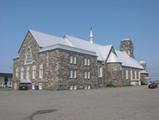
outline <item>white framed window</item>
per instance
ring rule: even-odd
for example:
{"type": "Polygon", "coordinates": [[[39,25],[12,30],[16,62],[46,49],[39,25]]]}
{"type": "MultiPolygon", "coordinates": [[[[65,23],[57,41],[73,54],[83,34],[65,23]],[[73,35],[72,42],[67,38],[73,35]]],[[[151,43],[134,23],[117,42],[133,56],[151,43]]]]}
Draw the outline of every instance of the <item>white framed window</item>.
{"type": "Polygon", "coordinates": [[[32,79],[35,79],[36,77],[36,68],[35,64],[32,68],[32,79]]]}
{"type": "Polygon", "coordinates": [[[70,70],[70,78],[73,78],[73,70],[70,70]]]}
{"type": "Polygon", "coordinates": [[[89,66],[90,64],[90,59],[84,58],[84,64],[85,66],[89,66]]]}
{"type": "Polygon", "coordinates": [[[77,64],[77,60],[76,56],[70,56],[70,64],[77,64]]]}
{"type": "Polygon", "coordinates": [[[77,63],[77,59],[75,55],[74,58],[73,63],[76,64],[77,63]]]}
{"type": "Polygon", "coordinates": [[[77,78],[77,74],[76,70],[70,70],[70,78],[77,78]]]}
{"type": "Polygon", "coordinates": [[[135,79],[136,81],[137,79],[137,71],[134,71],[135,79]]]}
{"type": "Polygon", "coordinates": [[[74,78],[77,78],[77,73],[75,69],[74,74],[74,78]]]}
{"type": "Polygon", "coordinates": [[[129,79],[129,75],[128,70],[125,71],[126,79],[129,79]]]}
{"type": "Polygon", "coordinates": [[[84,79],[90,79],[90,72],[84,72],[84,79]]]}
{"type": "Polygon", "coordinates": [[[73,64],[73,56],[70,56],[70,63],[73,64]]]}
{"type": "Polygon", "coordinates": [[[43,77],[43,64],[40,64],[39,69],[39,78],[42,79],[43,77]]]}
{"type": "Polygon", "coordinates": [[[87,65],[87,60],[88,59],[84,58],[84,65],[87,65]]]}
{"type": "Polygon", "coordinates": [[[90,79],[90,72],[87,73],[87,78],[90,79]]]}
{"type": "Polygon", "coordinates": [[[19,68],[17,66],[16,71],[16,78],[19,78],[19,68]]]}
{"type": "Polygon", "coordinates": [[[84,78],[87,79],[87,72],[84,72],[84,78]]]}
{"type": "Polygon", "coordinates": [[[101,66],[99,69],[99,77],[103,77],[103,68],[101,66]]]}
{"type": "Polygon", "coordinates": [[[32,52],[30,47],[29,46],[26,50],[25,55],[25,64],[31,64],[32,62],[32,52]]]}
{"type": "Polygon", "coordinates": [[[20,79],[23,80],[24,78],[24,68],[22,66],[21,70],[20,79]]]}
{"type": "Polygon", "coordinates": [[[30,70],[30,68],[31,67],[27,66],[26,71],[26,79],[29,80],[30,78],[30,72],[29,74],[30,70]]]}
{"type": "Polygon", "coordinates": [[[130,77],[132,81],[133,79],[133,71],[131,69],[130,73],[130,77]]]}
{"type": "Polygon", "coordinates": [[[87,59],[87,64],[89,67],[90,63],[90,59],[87,59]]]}
{"type": "Polygon", "coordinates": [[[138,78],[140,81],[140,72],[138,72],[138,78]]]}

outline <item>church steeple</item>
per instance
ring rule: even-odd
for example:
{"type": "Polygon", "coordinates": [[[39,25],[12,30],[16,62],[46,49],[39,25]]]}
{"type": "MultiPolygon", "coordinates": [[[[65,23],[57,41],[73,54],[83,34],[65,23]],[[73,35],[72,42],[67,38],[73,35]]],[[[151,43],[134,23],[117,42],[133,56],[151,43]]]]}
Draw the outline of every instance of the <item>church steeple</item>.
{"type": "Polygon", "coordinates": [[[90,29],[90,31],[89,40],[91,44],[93,44],[94,38],[92,30],[92,26],[90,29]]]}

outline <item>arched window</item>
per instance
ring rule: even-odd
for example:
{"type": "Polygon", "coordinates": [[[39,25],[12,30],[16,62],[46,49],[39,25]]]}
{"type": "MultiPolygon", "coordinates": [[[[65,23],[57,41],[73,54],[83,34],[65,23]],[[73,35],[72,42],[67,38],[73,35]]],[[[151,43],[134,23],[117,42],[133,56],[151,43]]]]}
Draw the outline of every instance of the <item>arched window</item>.
{"type": "Polygon", "coordinates": [[[32,79],[35,79],[36,77],[36,68],[35,64],[32,68],[32,79]]]}
{"type": "Polygon", "coordinates": [[[42,79],[43,77],[43,64],[40,64],[39,69],[39,78],[42,79]]]}
{"type": "Polygon", "coordinates": [[[32,54],[31,49],[32,48],[28,47],[25,54],[25,64],[31,64],[32,62],[32,54]]]}
{"type": "Polygon", "coordinates": [[[19,76],[19,68],[16,68],[16,77],[18,80],[19,76]]]}
{"type": "Polygon", "coordinates": [[[21,70],[20,79],[23,80],[24,78],[24,68],[22,66],[21,70]]]}

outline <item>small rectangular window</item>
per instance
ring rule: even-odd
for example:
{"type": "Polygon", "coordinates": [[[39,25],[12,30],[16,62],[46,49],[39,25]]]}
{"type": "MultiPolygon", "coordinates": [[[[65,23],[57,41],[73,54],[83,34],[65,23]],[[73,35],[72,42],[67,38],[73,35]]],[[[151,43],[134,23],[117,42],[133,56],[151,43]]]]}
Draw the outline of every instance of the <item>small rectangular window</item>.
{"type": "Polygon", "coordinates": [[[72,65],[73,61],[73,56],[70,56],[70,62],[72,65]]]}
{"type": "Polygon", "coordinates": [[[84,79],[90,79],[90,72],[84,72],[84,79]]]}
{"type": "Polygon", "coordinates": [[[90,78],[90,72],[86,73],[88,74],[87,77],[89,80],[90,78]]]}
{"type": "Polygon", "coordinates": [[[26,50],[25,55],[25,64],[31,64],[32,62],[32,52],[30,47],[29,46],[26,50]]]}
{"type": "Polygon", "coordinates": [[[101,66],[99,69],[99,77],[103,77],[103,68],[101,66]]]}
{"type": "Polygon", "coordinates": [[[84,65],[87,65],[87,59],[85,57],[84,61],[84,65]]]}
{"type": "Polygon", "coordinates": [[[87,59],[87,64],[89,67],[90,63],[90,59],[87,59]]]}
{"type": "Polygon", "coordinates": [[[137,79],[137,71],[134,72],[135,78],[136,81],[137,79]]]}
{"type": "Polygon", "coordinates": [[[87,79],[87,72],[84,72],[84,78],[87,79]]]}
{"type": "Polygon", "coordinates": [[[70,74],[70,78],[73,78],[73,71],[71,69],[70,74]]]}
{"type": "Polygon", "coordinates": [[[74,57],[74,62],[73,60],[74,64],[76,64],[77,60],[75,55],[74,57]]]}
{"type": "Polygon", "coordinates": [[[130,74],[131,80],[133,80],[133,71],[131,69],[130,74]]]}
{"type": "Polygon", "coordinates": [[[77,78],[77,73],[75,69],[74,74],[74,78],[77,78]]]}
{"type": "Polygon", "coordinates": [[[16,78],[19,78],[19,68],[16,68],[16,78]]]}
{"type": "Polygon", "coordinates": [[[128,74],[129,76],[128,71],[128,70],[124,71],[127,73],[125,73],[126,75],[126,79],[130,79],[129,78],[128,74]]]}
{"type": "Polygon", "coordinates": [[[43,65],[42,63],[39,67],[39,78],[42,79],[43,77],[43,65]]]}
{"type": "Polygon", "coordinates": [[[30,78],[30,68],[31,67],[27,66],[26,73],[26,79],[29,80],[30,78]]]}
{"type": "Polygon", "coordinates": [[[77,60],[76,56],[70,56],[70,64],[77,64],[77,60]]]}
{"type": "Polygon", "coordinates": [[[22,66],[21,70],[20,79],[23,80],[24,78],[24,68],[22,66]]]}
{"type": "Polygon", "coordinates": [[[89,66],[90,64],[90,59],[84,58],[84,64],[85,66],[89,66]]]}
{"type": "Polygon", "coordinates": [[[32,79],[35,79],[36,77],[36,68],[35,64],[32,68],[32,79]]]}
{"type": "Polygon", "coordinates": [[[77,74],[76,70],[70,70],[70,77],[68,78],[77,78],[77,74]]]}

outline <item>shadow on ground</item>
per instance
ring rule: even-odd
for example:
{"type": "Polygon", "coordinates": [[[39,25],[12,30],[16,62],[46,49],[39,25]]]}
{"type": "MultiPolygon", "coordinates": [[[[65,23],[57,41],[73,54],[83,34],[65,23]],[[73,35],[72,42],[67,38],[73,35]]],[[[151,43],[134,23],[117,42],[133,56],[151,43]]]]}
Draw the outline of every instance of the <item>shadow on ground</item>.
{"type": "Polygon", "coordinates": [[[45,110],[39,110],[33,113],[24,120],[34,120],[34,117],[38,115],[43,114],[55,112],[58,110],[55,109],[49,109],[45,110]]]}

